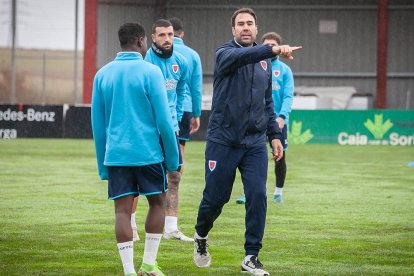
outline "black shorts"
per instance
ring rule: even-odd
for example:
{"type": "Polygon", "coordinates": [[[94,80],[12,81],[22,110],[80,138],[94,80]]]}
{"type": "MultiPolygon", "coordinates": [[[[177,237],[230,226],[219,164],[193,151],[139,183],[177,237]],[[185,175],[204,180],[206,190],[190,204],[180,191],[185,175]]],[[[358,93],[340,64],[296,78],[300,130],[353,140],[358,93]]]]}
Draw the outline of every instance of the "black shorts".
{"type": "Polygon", "coordinates": [[[178,139],[181,140],[187,141],[190,140],[190,131],[192,115],[192,112],[184,112],[182,118],[181,122],[179,122],[179,134],[178,139]]]}
{"type": "MultiPolygon", "coordinates": [[[[180,148],[179,144],[180,145],[178,136],[176,135],[177,146],[179,155],[179,163],[177,171],[180,171],[181,169],[182,164],[183,166],[183,160],[180,148]]],[[[165,160],[165,152],[161,137],[160,138],[160,143],[164,158],[165,160]]]]}
{"type": "Polygon", "coordinates": [[[145,166],[108,166],[108,199],[113,200],[128,195],[145,195],[145,196],[163,193],[167,191],[167,184],[164,165],[163,163],[158,163],[145,166]]]}

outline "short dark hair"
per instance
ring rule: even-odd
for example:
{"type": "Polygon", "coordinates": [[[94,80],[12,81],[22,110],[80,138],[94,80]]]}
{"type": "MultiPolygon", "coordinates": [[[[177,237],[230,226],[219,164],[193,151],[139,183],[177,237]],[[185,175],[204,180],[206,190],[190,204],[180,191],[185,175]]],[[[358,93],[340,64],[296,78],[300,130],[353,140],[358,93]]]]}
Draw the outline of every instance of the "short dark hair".
{"type": "Polygon", "coordinates": [[[233,14],[231,18],[231,23],[233,28],[235,25],[235,19],[238,14],[243,13],[248,13],[254,17],[255,23],[257,26],[257,17],[253,9],[249,8],[243,8],[236,10],[233,14]]]}
{"type": "Polygon", "coordinates": [[[168,27],[172,26],[171,22],[165,19],[159,19],[155,21],[152,26],[152,34],[155,34],[155,29],[158,27],[168,27]]]}
{"type": "Polygon", "coordinates": [[[173,27],[175,35],[180,35],[184,31],[183,27],[183,23],[180,19],[176,17],[173,17],[169,19],[173,27]]]}
{"type": "Polygon", "coordinates": [[[118,35],[121,48],[125,48],[127,46],[133,44],[137,37],[139,39],[145,37],[145,30],[141,24],[137,23],[126,23],[121,26],[120,27],[118,31],[118,35]]]}
{"type": "Polygon", "coordinates": [[[262,44],[265,40],[274,40],[280,45],[281,45],[282,39],[282,38],[278,33],[274,32],[267,32],[269,33],[265,33],[262,37],[261,40],[262,44]]]}

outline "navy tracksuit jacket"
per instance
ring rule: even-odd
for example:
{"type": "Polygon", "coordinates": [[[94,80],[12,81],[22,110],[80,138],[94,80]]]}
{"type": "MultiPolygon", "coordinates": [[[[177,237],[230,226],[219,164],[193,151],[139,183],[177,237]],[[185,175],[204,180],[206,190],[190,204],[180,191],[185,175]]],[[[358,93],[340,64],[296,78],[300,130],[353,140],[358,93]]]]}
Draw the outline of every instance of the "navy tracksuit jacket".
{"type": "Polygon", "coordinates": [[[266,131],[270,140],[280,137],[280,130],[275,122],[275,115],[272,96],[271,78],[272,74],[271,62],[268,58],[274,57],[271,46],[263,45],[256,45],[253,47],[240,47],[233,39],[227,43],[219,47],[216,52],[216,61],[214,75],[214,90],[211,113],[207,133],[207,140],[227,145],[236,146],[248,146],[266,143],[266,131]]]}

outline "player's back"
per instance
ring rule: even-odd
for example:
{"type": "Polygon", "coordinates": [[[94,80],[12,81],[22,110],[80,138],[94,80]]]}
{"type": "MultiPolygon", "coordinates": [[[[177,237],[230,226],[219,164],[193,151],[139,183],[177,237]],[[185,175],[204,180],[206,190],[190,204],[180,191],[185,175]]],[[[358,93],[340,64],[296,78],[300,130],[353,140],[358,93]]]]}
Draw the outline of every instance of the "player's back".
{"type": "Polygon", "coordinates": [[[105,165],[143,165],[157,163],[163,160],[161,149],[159,143],[159,135],[153,109],[153,104],[150,100],[151,94],[154,90],[163,91],[164,85],[164,80],[160,71],[157,67],[143,60],[141,55],[137,53],[127,52],[118,54],[116,59],[105,66],[97,73],[96,80],[99,92],[104,105],[105,124],[107,135],[107,145],[105,160],[105,165]]]}

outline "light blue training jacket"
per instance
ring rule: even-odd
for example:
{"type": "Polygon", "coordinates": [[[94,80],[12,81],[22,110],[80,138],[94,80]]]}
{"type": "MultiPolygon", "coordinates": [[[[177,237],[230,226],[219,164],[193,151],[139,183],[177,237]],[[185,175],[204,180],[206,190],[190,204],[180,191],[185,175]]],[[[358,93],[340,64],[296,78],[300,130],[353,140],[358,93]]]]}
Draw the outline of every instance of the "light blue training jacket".
{"type": "Polygon", "coordinates": [[[292,72],[289,66],[284,63],[277,58],[271,61],[272,67],[272,95],[274,103],[274,110],[277,118],[281,115],[285,117],[284,124],[287,125],[289,124],[289,114],[290,114],[293,101],[294,91],[294,81],[292,72]]]}
{"type": "Polygon", "coordinates": [[[96,73],[93,86],[91,118],[99,175],[102,180],[108,179],[108,173],[107,166],[143,166],[162,162],[164,158],[159,139],[161,135],[166,155],[166,166],[169,171],[175,171],[178,167],[178,152],[176,138],[166,96],[164,78],[159,68],[143,60],[142,55],[137,52],[120,52],[114,60],[103,67],[96,73]]]}
{"type": "Polygon", "coordinates": [[[181,121],[182,116],[183,112],[182,108],[182,104],[184,100],[186,88],[186,84],[188,81],[188,65],[185,59],[185,57],[175,51],[170,58],[162,58],[156,55],[154,51],[150,48],[146,54],[145,60],[155,65],[160,68],[164,77],[165,81],[165,86],[167,91],[168,101],[169,106],[173,122],[174,130],[179,131],[178,121],[181,121]]]}
{"type": "Polygon", "coordinates": [[[186,58],[188,65],[188,77],[189,81],[186,87],[186,92],[182,106],[182,110],[185,112],[192,112],[193,117],[201,117],[202,91],[202,87],[203,83],[202,74],[202,67],[200,58],[197,52],[191,48],[185,45],[183,39],[174,36],[174,50],[181,54],[186,58]]]}

